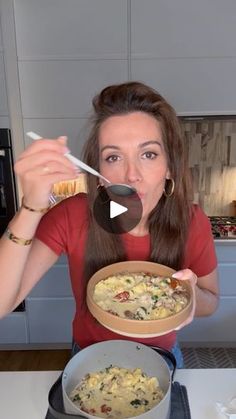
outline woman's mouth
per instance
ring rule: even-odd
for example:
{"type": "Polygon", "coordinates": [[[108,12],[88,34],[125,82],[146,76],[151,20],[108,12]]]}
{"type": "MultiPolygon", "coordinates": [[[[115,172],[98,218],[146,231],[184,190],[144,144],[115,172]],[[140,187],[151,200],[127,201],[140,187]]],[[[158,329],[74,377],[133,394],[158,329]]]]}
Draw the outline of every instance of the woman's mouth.
{"type": "Polygon", "coordinates": [[[143,200],[144,196],[144,194],[142,193],[137,192],[129,197],[133,200],[143,200]]]}

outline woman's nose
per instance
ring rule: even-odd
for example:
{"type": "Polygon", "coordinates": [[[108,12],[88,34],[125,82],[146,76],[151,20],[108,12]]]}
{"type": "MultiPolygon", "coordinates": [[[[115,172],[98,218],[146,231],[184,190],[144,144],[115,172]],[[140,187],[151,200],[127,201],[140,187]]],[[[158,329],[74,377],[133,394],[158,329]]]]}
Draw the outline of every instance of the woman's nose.
{"type": "Polygon", "coordinates": [[[139,181],[142,180],[142,174],[140,168],[136,162],[127,162],[126,167],[126,181],[131,184],[139,181]]]}

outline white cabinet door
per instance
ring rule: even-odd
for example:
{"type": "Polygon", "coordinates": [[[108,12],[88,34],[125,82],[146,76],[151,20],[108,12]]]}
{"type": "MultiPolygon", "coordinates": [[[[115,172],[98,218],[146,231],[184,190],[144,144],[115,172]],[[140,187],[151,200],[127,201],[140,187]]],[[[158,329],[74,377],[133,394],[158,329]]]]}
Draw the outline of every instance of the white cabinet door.
{"type": "Polygon", "coordinates": [[[132,79],[140,80],[152,86],[164,96],[175,109],[179,115],[209,115],[236,114],[235,90],[233,89],[236,70],[236,57],[218,59],[200,58],[196,59],[192,58],[161,59],[135,59],[131,61],[131,71],[132,79]]]}
{"type": "MultiPolygon", "coordinates": [[[[66,118],[60,119],[38,118],[34,119],[24,119],[23,123],[24,125],[24,132],[32,131],[38,133],[45,138],[57,138],[58,136],[65,135],[68,137],[68,146],[70,149],[72,154],[78,157],[81,157],[81,154],[85,140],[88,136],[88,131],[89,127],[88,120],[84,118],[66,118]]],[[[25,134],[25,145],[29,145],[32,141],[25,134]]]]}
{"type": "Polygon", "coordinates": [[[26,315],[25,313],[19,313],[15,312],[8,315],[0,320],[0,344],[24,344],[28,343],[28,335],[26,315]]]}
{"type": "Polygon", "coordinates": [[[235,23],[236,9],[236,2],[227,1],[223,4],[221,0],[200,0],[196,2],[185,0],[180,0],[176,2],[172,0],[131,0],[131,78],[141,80],[157,89],[162,95],[168,99],[180,115],[211,115],[236,114],[235,93],[236,51],[236,27],[235,23]]]}
{"type": "Polygon", "coordinates": [[[29,332],[29,344],[46,343],[71,343],[72,337],[72,324],[75,308],[74,297],[73,299],[70,280],[67,263],[67,259],[64,255],[59,258],[54,266],[50,269],[33,289],[26,299],[26,310],[29,332]]]}
{"type": "Polygon", "coordinates": [[[7,95],[6,90],[6,80],[5,76],[4,59],[3,52],[1,52],[1,44],[0,46],[0,99],[0,117],[6,117],[8,114],[7,95]]]}
{"type": "Polygon", "coordinates": [[[222,0],[198,0],[197,2],[186,0],[180,0],[176,1],[170,0],[131,0],[131,49],[133,58],[183,58],[200,57],[204,58],[209,57],[215,58],[236,56],[235,30],[236,3],[230,0],[226,0],[223,4],[222,0]]]}
{"type": "Polygon", "coordinates": [[[54,297],[52,298],[63,297],[72,297],[72,293],[70,279],[67,264],[62,257],[57,262],[44,276],[32,290],[28,298],[47,298],[54,297]]]}
{"type": "Polygon", "coordinates": [[[14,8],[16,27],[16,36],[18,56],[21,59],[42,59],[64,57],[65,59],[78,58],[94,58],[99,57],[122,58],[126,57],[127,49],[127,0],[112,1],[108,0],[101,0],[97,1],[91,0],[16,0],[14,3],[14,8]]]}
{"type": "Polygon", "coordinates": [[[199,346],[200,344],[207,345],[225,346],[236,345],[236,331],[235,327],[236,315],[236,243],[230,242],[223,244],[216,242],[216,250],[218,261],[220,288],[220,300],[218,310],[210,317],[197,318],[189,325],[178,332],[179,341],[186,343],[185,344],[190,342],[199,346]]]}
{"type": "Polygon", "coordinates": [[[220,295],[223,296],[230,296],[235,298],[236,301],[236,263],[225,263],[221,262],[218,267],[219,269],[220,289],[220,295]]]}
{"type": "Polygon", "coordinates": [[[232,343],[235,347],[236,341],[236,331],[235,327],[236,313],[236,297],[222,297],[217,311],[213,315],[209,317],[197,318],[194,319],[193,323],[178,332],[180,342],[188,343],[192,342],[198,345],[202,343],[204,347],[208,345],[212,346],[230,346],[232,343]]]}
{"type": "Polygon", "coordinates": [[[87,118],[91,110],[91,102],[93,97],[97,93],[104,87],[109,84],[122,82],[127,76],[127,64],[126,60],[111,60],[85,60],[37,61],[25,61],[19,62],[19,77],[23,118],[74,118],[83,117],[87,118]]]}
{"type": "Polygon", "coordinates": [[[73,298],[65,297],[61,298],[28,298],[26,301],[26,307],[28,319],[29,335],[29,343],[71,343],[72,341],[72,324],[75,308],[73,298]]]}
{"type": "Polygon", "coordinates": [[[220,240],[217,241],[216,239],[215,243],[215,247],[218,260],[219,263],[235,263],[236,265],[236,242],[235,240],[231,242],[229,239],[228,241],[226,240],[222,245],[220,240]]]}

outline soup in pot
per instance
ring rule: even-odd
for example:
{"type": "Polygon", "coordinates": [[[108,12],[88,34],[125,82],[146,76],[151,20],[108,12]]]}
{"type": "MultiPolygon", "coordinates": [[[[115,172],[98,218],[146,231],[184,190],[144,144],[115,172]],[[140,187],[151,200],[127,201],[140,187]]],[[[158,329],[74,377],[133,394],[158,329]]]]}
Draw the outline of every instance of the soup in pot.
{"type": "Polygon", "coordinates": [[[110,366],[100,371],[87,374],[78,385],[70,394],[70,399],[83,411],[92,415],[104,418],[113,418],[113,419],[134,417],[146,412],[151,409],[161,401],[164,396],[163,392],[159,385],[157,377],[150,377],[139,368],[133,369],[122,368],[110,365],[110,366]]]}

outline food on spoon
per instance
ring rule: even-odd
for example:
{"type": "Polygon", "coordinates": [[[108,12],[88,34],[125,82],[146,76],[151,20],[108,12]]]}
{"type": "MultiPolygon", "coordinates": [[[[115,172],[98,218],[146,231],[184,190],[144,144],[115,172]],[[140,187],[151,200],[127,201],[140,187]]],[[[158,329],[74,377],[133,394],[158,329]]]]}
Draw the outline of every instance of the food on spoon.
{"type": "Polygon", "coordinates": [[[151,409],[161,401],[164,395],[156,377],[150,377],[139,368],[133,369],[122,368],[110,365],[110,366],[100,371],[87,374],[71,393],[69,397],[82,411],[103,418],[127,418],[139,415],[151,409]]]}
{"type": "Polygon", "coordinates": [[[175,279],[154,274],[142,272],[131,273],[129,272],[121,272],[101,280],[95,285],[93,297],[96,304],[106,311],[122,318],[127,318],[137,320],[154,320],[169,317],[179,312],[185,308],[189,301],[189,293],[181,282],[175,279]]]}

